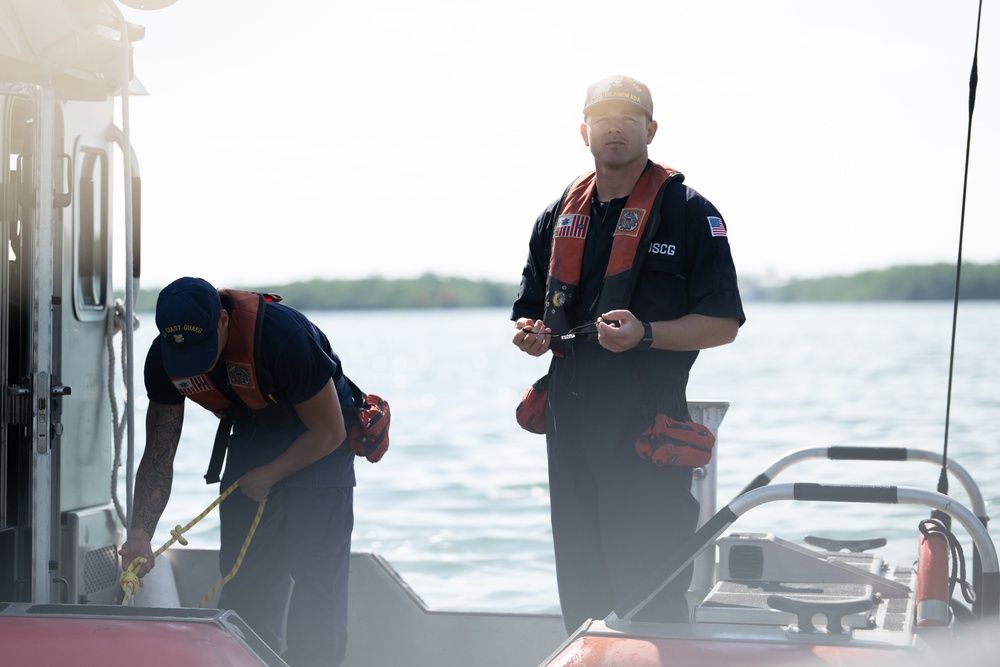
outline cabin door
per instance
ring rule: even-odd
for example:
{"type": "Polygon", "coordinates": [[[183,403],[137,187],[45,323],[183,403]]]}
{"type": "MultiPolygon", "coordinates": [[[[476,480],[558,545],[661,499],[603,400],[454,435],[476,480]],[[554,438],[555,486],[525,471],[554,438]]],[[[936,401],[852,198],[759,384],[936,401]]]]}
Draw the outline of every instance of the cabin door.
{"type": "Polygon", "coordinates": [[[51,517],[54,500],[53,466],[48,413],[50,409],[51,380],[53,261],[53,216],[56,146],[61,145],[52,90],[46,87],[14,84],[0,89],[3,123],[0,129],[0,249],[7,257],[0,267],[0,479],[0,601],[49,601],[50,568],[58,542],[57,526],[51,517]]]}

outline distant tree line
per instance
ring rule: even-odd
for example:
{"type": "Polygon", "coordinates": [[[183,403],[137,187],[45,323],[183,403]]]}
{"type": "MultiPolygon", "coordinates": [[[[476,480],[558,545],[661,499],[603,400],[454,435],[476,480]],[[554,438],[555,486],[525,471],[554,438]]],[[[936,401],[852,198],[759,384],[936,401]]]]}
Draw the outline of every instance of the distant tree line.
{"type": "MultiPolygon", "coordinates": [[[[432,273],[412,279],[391,279],[375,277],[352,280],[314,280],[277,285],[233,286],[245,290],[275,293],[281,296],[284,302],[300,310],[416,309],[431,308],[510,307],[516,297],[518,288],[515,284],[436,276],[432,273]]],[[[154,311],[158,290],[142,290],[136,302],[136,312],[150,312],[154,311]]]]}
{"type": "MultiPolygon", "coordinates": [[[[771,301],[918,301],[953,300],[955,295],[956,266],[947,264],[901,266],[863,272],[847,276],[836,276],[811,279],[796,279],[782,285],[754,290],[759,299],[771,301]]],[[[986,265],[966,263],[962,267],[960,282],[960,298],[970,300],[1000,299],[1000,263],[986,265]]]]}
{"type": "MultiPolygon", "coordinates": [[[[330,310],[510,307],[517,294],[517,284],[447,277],[427,274],[414,279],[391,279],[375,277],[352,280],[314,280],[277,285],[239,286],[240,289],[277,293],[288,304],[302,310],[330,310]]],[[[752,279],[741,280],[741,292],[746,300],[787,302],[800,301],[914,301],[953,300],[956,275],[955,267],[945,264],[900,266],[848,275],[808,279],[795,279],[778,286],[764,286],[752,279]]],[[[1000,299],[1000,263],[985,265],[966,263],[962,268],[960,297],[971,300],[1000,299]]],[[[138,312],[153,312],[158,290],[141,290],[135,307],[138,312]]]]}

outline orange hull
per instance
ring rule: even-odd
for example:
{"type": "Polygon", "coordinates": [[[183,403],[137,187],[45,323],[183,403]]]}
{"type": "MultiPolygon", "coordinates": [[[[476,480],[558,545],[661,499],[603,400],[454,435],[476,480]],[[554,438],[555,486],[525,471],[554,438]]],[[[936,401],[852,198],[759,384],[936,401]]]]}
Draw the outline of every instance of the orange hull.
{"type": "Polygon", "coordinates": [[[802,667],[844,667],[862,664],[876,664],[878,660],[899,655],[898,651],[869,647],[833,646],[752,641],[735,641],[641,638],[628,636],[599,636],[591,635],[578,638],[562,649],[545,667],[663,667],[671,665],[702,665],[706,667],[726,666],[753,667],[757,665],[771,667],[786,664],[802,667]]]}
{"type": "Polygon", "coordinates": [[[0,609],[0,654],[4,665],[73,665],[77,667],[103,667],[109,664],[141,663],[145,667],[243,667],[285,664],[249,630],[240,618],[231,612],[101,606],[50,605],[12,605],[0,609]]]}

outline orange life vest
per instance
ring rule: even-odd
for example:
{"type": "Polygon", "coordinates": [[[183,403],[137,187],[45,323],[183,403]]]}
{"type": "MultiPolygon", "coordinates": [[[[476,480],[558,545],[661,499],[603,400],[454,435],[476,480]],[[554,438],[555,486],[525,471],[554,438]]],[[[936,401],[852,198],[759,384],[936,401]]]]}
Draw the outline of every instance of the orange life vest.
{"type": "MultiPolygon", "coordinates": [[[[615,228],[610,257],[599,296],[597,314],[628,307],[641,260],[640,253],[648,244],[659,224],[659,203],[661,194],[672,180],[684,180],[681,172],[653,162],[640,176],[626,202],[615,228]]],[[[584,252],[596,182],[596,172],[590,172],[578,178],[566,191],[554,225],[543,317],[544,324],[558,334],[569,331],[572,320],[571,313],[578,294],[584,252]]]]}
{"type": "MultiPolygon", "coordinates": [[[[270,295],[236,290],[220,289],[219,294],[232,300],[232,309],[229,316],[228,340],[224,353],[230,387],[245,406],[252,410],[260,410],[277,403],[273,397],[265,394],[260,381],[256,355],[256,345],[263,320],[265,304],[270,295]]],[[[233,406],[230,398],[216,387],[207,373],[189,378],[170,378],[174,385],[181,394],[217,414],[225,412],[233,406]]]]}

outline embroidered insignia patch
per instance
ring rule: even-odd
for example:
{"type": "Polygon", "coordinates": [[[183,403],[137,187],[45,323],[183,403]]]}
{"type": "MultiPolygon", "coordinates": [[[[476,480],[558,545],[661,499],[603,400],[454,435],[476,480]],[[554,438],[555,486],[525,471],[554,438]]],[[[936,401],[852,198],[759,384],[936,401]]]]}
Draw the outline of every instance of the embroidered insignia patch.
{"type": "Polygon", "coordinates": [[[227,363],[228,371],[228,376],[231,384],[239,386],[252,388],[254,387],[253,378],[248,364],[234,363],[227,363]]]}
{"type": "Polygon", "coordinates": [[[713,216],[708,216],[707,218],[710,228],[712,237],[723,236],[727,236],[727,231],[724,223],[721,218],[713,216]]]}
{"type": "Polygon", "coordinates": [[[183,334],[179,333],[175,334],[174,333],[173,339],[176,344],[182,344],[185,340],[183,334]]]}
{"type": "Polygon", "coordinates": [[[586,239],[590,216],[578,214],[562,215],[558,218],[554,232],[554,238],[567,238],[586,239]]]}
{"type": "Polygon", "coordinates": [[[630,208],[625,208],[622,212],[619,218],[614,235],[617,236],[637,236],[646,212],[644,209],[630,208]]]}

